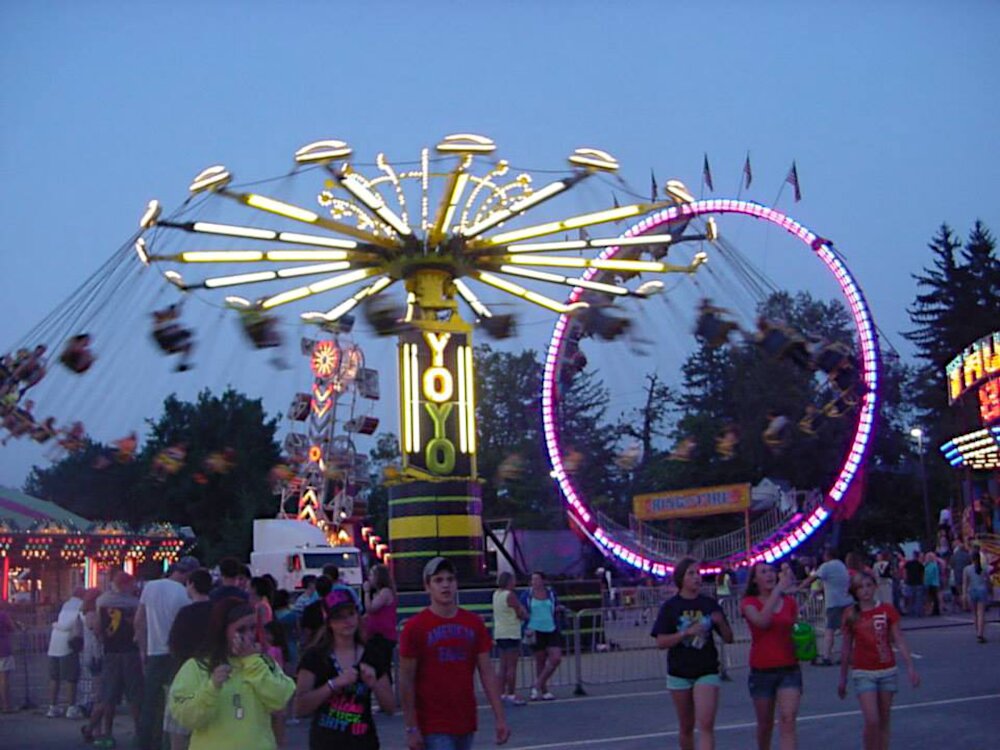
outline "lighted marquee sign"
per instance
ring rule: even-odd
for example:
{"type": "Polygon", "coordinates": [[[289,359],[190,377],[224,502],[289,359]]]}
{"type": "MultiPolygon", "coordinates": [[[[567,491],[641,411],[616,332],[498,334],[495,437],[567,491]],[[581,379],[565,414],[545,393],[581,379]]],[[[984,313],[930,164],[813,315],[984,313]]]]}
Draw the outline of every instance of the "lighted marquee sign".
{"type": "MultiPolygon", "coordinates": [[[[864,389],[850,446],[835,479],[825,494],[824,501],[787,531],[775,534],[749,553],[743,553],[721,562],[730,565],[751,565],[760,561],[771,562],[787,555],[819,529],[842,500],[864,461],[872,438],[878,398],[878,344],[873,320],[861,290],[840,257],[826,241],[793,219],[773,209],[754,202],[728,199],[710,199],[675,206],[643,219],[628,230],[623,236],[632,237],[653,231],[659,227],[709,214],[739,214],[766,221],[783,229],[798,239],[814,253],[836,280],[852,314],[859,342],[864,389]]],[[[585,499],[575,486],[570,472],[563,463],[557,417],[559,356],[569,327],[569,318],[564,313],[557,322],[547,352],[544,375],[542,399],[543,423],[547,451],[553,467],[552,475],[559,485],[571,517],[584,532],[609,554],[640,570],[664,577],[673,570],[672,561],[652,558],[648,553],[634,549],[614,538],[612,533],[601,527],[586,505],[585,499]]],[[[600,257],[612,259],[619,251],[620,247],[609,247],[600,257]]],[[[570,296],[569,302],[577,301],[583,290],[577,287],[570,296]]],[[[599,271],[594,267],[583,276],[588,280],[599,271]]],[[[709,573],[716,568],[705,568],[709,573]]]]}
{"type": "Polygon", "coordinates": [[[974,470],[988,470],[1000,468],[1000,425],[974,431],[957,437],[945,443],[940,447],[946,458],[953,467],[964,466],[974,470]]]}
{"type": "Polygon", "coordinates": [[[1000,332],[994,332],[973,343],[947,365],[946,370],[949,404],[953,403],[965,393],[976,386],[1000,374],[1000,332]]]}
{"type": "Polygon", "coordinates": [[[466,333],[414,329],[400,335],[402,453],[405,465],[438,476],[475,476],[476,434],[472,348],[466,333]]]}
{"type": "Polygon", "coordinates": [[[633,514],[641,521],[720,514],[721,513],[742,512],[750,507],[751,495],[750,484],[743,483],[672,491],[663,491],[638,495],[633,498],[633,514]]]}

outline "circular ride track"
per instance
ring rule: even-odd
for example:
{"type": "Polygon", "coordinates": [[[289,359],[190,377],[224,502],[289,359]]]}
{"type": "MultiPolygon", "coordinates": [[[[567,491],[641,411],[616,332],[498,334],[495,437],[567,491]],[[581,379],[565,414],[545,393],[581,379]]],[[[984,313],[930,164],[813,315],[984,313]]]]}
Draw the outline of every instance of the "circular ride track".
{"type": "MultiPolygon", "coordinates": [[[[716,571],[728,566],[748,566],[760,561],[771,562],[788,554],[818,530],[843,501],[864,462],[872,440],[878,400],[878,373],[879,353],[875,326],[863,294],[840,255],[829,242],[791,218],[774,209],[746,200],[712,199],[686,203],[657,212],[636,223],[621,236],[630,239],[653,233],[673,232],[692,220],[727,215],[746,217],[779,228],[801,242],[833,277],[850,311],[859,352],[858,403],[852,411],[853,430],[834,480],[824,490],[822,501],[806,512],[793,515],[787,523],[769,530],[750,548],[705,561],[717,564],[716,571]]],[[[543,386],[543,419],[546,448],[553,468],[552,476],[557,481],[571,518],[602,551],[642,571],[659,576],[669,575],[673,567],[671,558],[640,543],[636,535],[593,512],[574,479],[573,467],[565,460],[572,450],[562,438],[558,416],[560,403],[560,374],[572,347],[570,341],[574,318],[564,313],[557,321],[547,350],[543,386]]],[[[627,242],[609,248],[600,257],[608,259],[621,257],[627,242]]],[[[569,304],[579,300],[586,292],[578,287],[570,294],[569,304]]],[[[592,267],[583,278],[591,279],[601,271],[592,267]]]]}

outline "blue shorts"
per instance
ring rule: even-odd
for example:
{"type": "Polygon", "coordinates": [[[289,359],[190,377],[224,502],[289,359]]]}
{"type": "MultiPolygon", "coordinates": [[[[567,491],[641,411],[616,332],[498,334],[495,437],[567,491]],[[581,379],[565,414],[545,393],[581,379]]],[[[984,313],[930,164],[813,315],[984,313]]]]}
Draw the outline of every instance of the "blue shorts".
{"type": "Polygon", "coordinates": [[[859,694],[868,692],[891,693],[898,693],[898,674],[896,668],[886,670],[874,671],[852,671],[852,681],[855,693],[859,694]]]}
{"type": "Polygon", "coordinates": [[[830,607],[825,610],[826,616],[826,629],[831,630],[840,630],[842,626],[842,619],[846,606],[841,606],[837,607],[830,607]]]}
{"type": "Polygon", "coordinates": [[[498,651],[502,653],[520,649],[521,643],[521,639],[515,639],[502,638],[494,640],[498,651]]]}
{"type": "Polygon", "coordinates": [[[719,673],[714,673],[701,676],[697,678],[688,678],[680,677],[668,674],[666,681],[666,686],[668,690],[672,691],[691,690],[697,685],[708,685],[717,687],[721,687],[721,679],[719,673]]]}
{"type": "Polygon", "coordinates": [[[779,690],[793,689],[801,693],[803,689],[802,674],[799,665],[763,670],[751,669],[748,679],[749,691],[753,699],[775,699],[779,690]]]}
{"type": "Polygon", "coordinates": [[[441,734],[432,734],[424,735],[424,742],[425,750],[471,750],[473,745],[474,733],[463,735],[441,734]]]}
{"type": "Polygon", "coordinates": [[[984,588],[980,588],[970,588],[968,592],[968,598],[971,603],[988,603],[990,598],[988,590],[984,588]]]}

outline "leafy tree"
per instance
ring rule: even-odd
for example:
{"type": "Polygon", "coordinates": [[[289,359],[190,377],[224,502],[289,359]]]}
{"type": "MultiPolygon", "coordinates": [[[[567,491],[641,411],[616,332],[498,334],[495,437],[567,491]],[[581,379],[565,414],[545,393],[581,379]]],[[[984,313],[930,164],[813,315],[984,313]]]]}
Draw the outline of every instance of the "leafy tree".
{"type": "Polygon", "coordinates": [[[91,443],[82,453],[70,455],[50,468],[34,468],[25,485],[25,491],[54,501],[87,517],[123,520],[137,527],[152,521],[165,521],[194,528],[198,541],[197,553],[209,564],[226,555],[247,556],[251,545],[252,518],[273,515],[278,505],[268,481],[269,470],[281,459],[274,439],[278,419],[267,419],[260,400],[253,400],[229,388],[219,398],[203,390],[194,403],[180,401],[173,394],[164,401],[162,416],[148,422],[151,434],[133,461],[121,464],[107,458],[113,452],[105,446],[91,443]],[[163,468],[164,450],[183,446],[185,454],[173,473],[163,468]],[[224,471],[211,461],[228,448],[232,450],[232,467],[224,471]]]}

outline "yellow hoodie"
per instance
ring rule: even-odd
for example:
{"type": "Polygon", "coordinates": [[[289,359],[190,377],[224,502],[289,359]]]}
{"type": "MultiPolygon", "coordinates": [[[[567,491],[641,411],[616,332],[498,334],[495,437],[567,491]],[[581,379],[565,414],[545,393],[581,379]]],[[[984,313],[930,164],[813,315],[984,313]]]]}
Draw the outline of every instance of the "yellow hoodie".
{"type": "Polygon", "coordinates": [[[229,660],[233,672],[218,690],[212,683],[210,672],[195,659],[186,660],[170,687],[169,702],[170,713],[179,723],[192,731],[189,750],[275,750],[276,742],[271,727],[270,714],[283,708],[294,692],[295,684],[269,657],[256,654],[229,660]]]}

